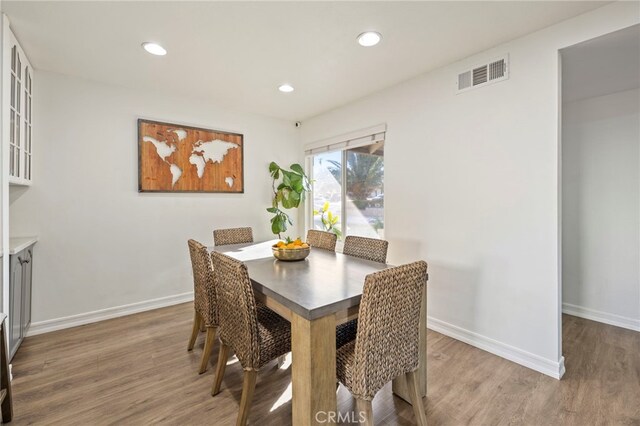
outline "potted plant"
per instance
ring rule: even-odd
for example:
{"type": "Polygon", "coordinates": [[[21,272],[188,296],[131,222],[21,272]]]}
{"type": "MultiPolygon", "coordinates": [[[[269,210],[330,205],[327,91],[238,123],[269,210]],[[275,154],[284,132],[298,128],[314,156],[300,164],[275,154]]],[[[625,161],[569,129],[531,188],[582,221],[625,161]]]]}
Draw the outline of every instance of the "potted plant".
{"type": "Polygon", "coordinates": [[[310,191],[310,182],[303,169],[299,164],[291,164],[290,171],[282,168],[274,162],[270,162],[269,170],[272,180],[273,195],[272,206],[266,209],[268,212],[273,214],[271,221],[271,232],[281,238],[281,234],[287,230],[288,225],[292,225],[293,223],[289,215],[282,209],[290,209],[297,208],[305,199],[306,192],[310,191]]]}
{"type": "Polygon", "coordinates": [[[342,238],[342,231],[336,226],[339,220],[339,216],[332,213],[329,209],[329,203],[330,202],[326,201],[323,206],[320,210],[314,210],[314,216],[320,216],[321,222],[323,226],[323,230],[327,232],[331,232],[335,234],[338,238],[342,238]]]}

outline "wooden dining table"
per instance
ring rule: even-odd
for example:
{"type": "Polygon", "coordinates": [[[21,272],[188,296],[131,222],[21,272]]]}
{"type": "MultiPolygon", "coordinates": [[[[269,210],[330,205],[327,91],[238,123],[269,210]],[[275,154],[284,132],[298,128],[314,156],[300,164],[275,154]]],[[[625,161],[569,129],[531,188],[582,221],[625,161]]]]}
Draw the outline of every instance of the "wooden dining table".
{"type": "MultiPolygon", "coordinates": [[[[275,241],[218,246],[212,248],[245,263],[253,286],[255,297],[291,323],[292,357],[292,424],[298,426],[326,424],[330,413],[337,413],[336,386],[336,326],[357,317],[365,279],[368,274],[388,268],[390,265],[366,260],[322,249],[312,248],[309,256],[303,261],[288,262],[276,260],[273,256],[271,248],[275,241]]],[[[422,301],[420,336],[420,358],[418,376],[422,396],[426,396],[426,289],[422,301]]],[[[403,376],[394,380],[392,387],[394,394],[411,403],[403,376]]]]}

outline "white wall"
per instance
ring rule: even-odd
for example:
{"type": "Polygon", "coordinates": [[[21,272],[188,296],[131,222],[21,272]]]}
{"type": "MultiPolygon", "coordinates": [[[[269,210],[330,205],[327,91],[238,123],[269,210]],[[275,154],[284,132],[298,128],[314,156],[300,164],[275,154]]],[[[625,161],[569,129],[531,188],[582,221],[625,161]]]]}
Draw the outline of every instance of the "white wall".
{"type": "Polygon", "coordinates": [[[428,313],[430,327],[556,377],[564,372],[561,351],[560,321],[558,167],[558,49],[637,23],[639,19],[638,3],[616,3],[500,46],[306,121],[301,128],[303,144],[381,123],[388,123],[385,150],[385,231],[390,243],[390,262],[398,263],[422,258],[428,260],[430,272],[428,313]],[[456,95],[455,86],[457,72],[509,52],[511,71],[510,80],[456,95]]]}
{"type": "Polygon", "coordinates": [[[563,303],[568,311],[631,328],[634,324],[640,329],[640,93],[637,89],[563,104],[562,181],[563,211],[563,303]]]}
{"type": "Polygon", "coordinates": [[[46,72],[38,72],[35,81],[34,120],[34,185],[28,190],[11,189],[11,236],[38,234],[40,240],[35,248],[33,302],[33,319],[34,323],[190,292],[193,286],[186,240],[192,237],[212,246],[212,229],[218,227],[253,226],[256,239],[270,238],[269,217],[264,209],[270,205],[271,186],[267,166],[271,160],[286,164],[299,159],[294,123],[235,112],[224,107],[188,99],[177,99],[146,92],[137,92],[46,72]],[[137,150],[137,121],[141,117],[244,133],[245,194],[141,194],[137,192],[138,155],[137,150]]]}
{"type": "MultiPolygon", "coordinates": [[[[0,286],[0,308],[2,312],[8,311],[5,306],[5,300],[3,300],[5,291],[4,287],[8,280],[9,258],[4,256],[8,249],[8,218],[4,214],[4,208],[8,203],[8,183],[4,173],[8,173],[8,155],[4,156],[4,136],[0,142],[0,238],[0,279],[2,283],[0,286]]],[[[4,61],[4,20],[1,15],[3,7],[1,0],[0,1],[0,69],[4,69],[3,59],[4,61]]],[[[0,135],[4,135],[4,117],[4,111],[0,115],[0,135]]],[[[0,84],[0,98],[4,104],[5,95],[2,90],[2,84],[0,84]]]]}

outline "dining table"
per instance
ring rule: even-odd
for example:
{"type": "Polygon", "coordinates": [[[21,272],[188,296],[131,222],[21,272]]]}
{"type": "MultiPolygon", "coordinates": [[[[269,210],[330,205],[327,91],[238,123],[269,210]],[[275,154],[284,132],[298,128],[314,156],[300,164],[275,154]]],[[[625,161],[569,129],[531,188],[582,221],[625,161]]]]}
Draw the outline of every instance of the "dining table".
{"type": "MultiPolygon", "coordinates": [[[[275,259],[272,253],[272,247],[278,240],[260,242],[217,246],[211,249],[241,261],[246,265],[253,287],[255,298],[290,322],[292,355],[291,369],[292,381],[292,424],[298,426],[326,424],[328,419],[337,418],[336,379],[336,326],[356,318],[363,291],[363,286],[367,275],[392,266],[319,248],[311,248],[309,256],[301,261],[283,261],[275,259]]],[[[421,396],[426,396],[426,287],[422,301],[419,337],[419,368],[417,374],[421,396]]],[[[392,392],[410,404],[410,399],[403,375],[393,381],[392,392]]]]}

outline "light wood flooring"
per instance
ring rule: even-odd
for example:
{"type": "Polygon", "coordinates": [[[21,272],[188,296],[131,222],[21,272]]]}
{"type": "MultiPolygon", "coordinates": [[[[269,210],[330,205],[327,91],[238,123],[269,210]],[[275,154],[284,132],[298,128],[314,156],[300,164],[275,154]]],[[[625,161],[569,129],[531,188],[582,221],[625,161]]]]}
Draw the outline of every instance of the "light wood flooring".
{"type": "MultiPolygon", "coordinates": [[[[219,342],[215,346],[208,371],[201,375],[197,374],[204,337],[202,333],[193,351],[188,353],[186,349],[191,328],[192,304],[184,304],[75,328],[27,338],[13,360],[14,424],[101,425],[113,424],[128,425],[162,424],[181,425],[231,425],[235,423],[241,391],[242,368],[230,357],[220,395],[210,397],[219,342]]],[[[568,373],[559,381],[432,331],[428,332],[428,398],[424,400],[429,425],[640,425],[640,333],[573,317],[564,316],[564,351],[568,373]]],[[[274,362],[259,373],[249,424],[262,425],[288,425],[291,413],[289,361],[279,370],[274,362]]],[[[415,423],[411,406],[392,395],[388,384],[374,399],[373,413],[377,425],[410,425],[415,423]]],[[[338,390],[338,409],[343,413],[355,410],[355,404],[348,391],[342,387],[338,390]]]]}

